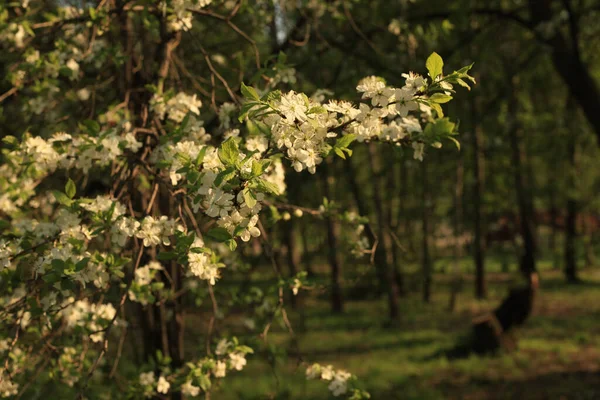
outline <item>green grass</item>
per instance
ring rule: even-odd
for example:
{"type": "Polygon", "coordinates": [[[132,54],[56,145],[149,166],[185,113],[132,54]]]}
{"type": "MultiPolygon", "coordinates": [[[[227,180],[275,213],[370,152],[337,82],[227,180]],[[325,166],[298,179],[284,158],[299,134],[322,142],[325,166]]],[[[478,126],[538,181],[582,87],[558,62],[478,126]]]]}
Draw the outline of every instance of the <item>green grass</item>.
{"type": "Polygon", "coordinates": [[[419,300],[418,288],[401,302],[402,315],[397,326],[388,327],[384,324],[386,313],[385,303],[381,300],[346,301],[344,315],[331,315],[326,299],[304,296],[303,325],[297,312],[289,311],[294,326],[304,326],[304,330],[296,332],[298,355],[288,333],[276,326],[268,337],[270,342],[288,349],[287,357],[278,357],[275,370],[260,351],[252,357],[246,369],[212,394],[213,400],[254,399],[330,399],[324,382],[307,382],[304,377],[305,365],[299,365],[299,360],[329,364],[352,371],[375,399],[600,399],[600,270],[589,270],[582,274],[586,283],[570,286],[565,284],[560,273],[546,268],[542,275],[542,284],[533,315],[516,334],[519,339],[518,351],[493,357],[473,357],[450,361],[442,354],[469,330],[471,318],[495,307],[515,281],[508,274],[489,273],[489,297],[485,302],[473,299],[471,281],[467,278],[459,295],[455,312],[448,312],[448,275],[438,272],[435,277],[434,295],[430,304],[424,304],[419,300]]]}

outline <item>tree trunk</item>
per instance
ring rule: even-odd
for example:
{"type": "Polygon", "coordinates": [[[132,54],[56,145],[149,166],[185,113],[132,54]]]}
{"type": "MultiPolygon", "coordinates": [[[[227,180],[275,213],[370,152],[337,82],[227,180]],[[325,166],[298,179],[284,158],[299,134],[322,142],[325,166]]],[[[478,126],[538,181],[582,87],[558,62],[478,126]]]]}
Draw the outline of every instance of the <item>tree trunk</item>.
{"type": "Polygon", "coordinates": [[[430,232],[429,226],[430,212],[430,197],[428,181],[427,162],[421,162],[422,182],[422,297],[424,302],[430,302],[431,292],[431,275],[430,242],[429,238],[430,232]]]}
{"type": "MultiPolygon", "coordinates": [[[[352,161],[349,157],[346,162],[346,176],[357,207],[360,215],[366,217],[370,217],[369,209],[366,201],[356,179],[356,172],[352,163],[352,161]]],[[[374,244],[378,239],[376,235],[372,224],[369,222],[365,224],[365,232],[368,237],[370,243],[374,244]]],[[[386,284],[385,277],[382,273],[382,269],[378,267],[377,253],[375,253],[376,273],[380,284],[381,290],[385,290],[386,284]]]]}
{"type": "Polygon", "coordinates": [[[521,235],[523,239],[523,253],[520,260],[520,270],[526,278],[530,277],[531,273],[536,271],[536,246],[534,222],[533,220],[534,212],[530,192],[525,181],[523,161],[524,159],[524,152],[519,142],[519,127],[517,113],[518,101],[515,91],[516,84],[513,81],[512,95],[509,101],[509,105],[508,116],[513,119],[508,124],[511,152],[519,214],[521,235]]]}
{"type": "Polygon", "coordinates": [[[393,320],[397,318],[399,314],[398,297],[398,289],[394,274],[394,264],[391,255],[389,228],[387,224],[386,217],[384,210],[382,195],[382,189],[380,178],[381,170],[379,154],[375,143],[369,143],[368,148],[370,157],[369,158],[372,173],[373,193],[373,199],[378,222],[377,229],[379,240],[375,255],[375,261],[376,265],[381,271],[381,276],[383,277],[388,300],[389,319],[393,320]]]}
{"type": "Polygon", "coordinates": [[[475,294],[478,299],[482,299],[486,297],[487,291],[485,279],[485,268],[484,264],[485,248],[483,228],[482,205],[484,178],[484,166],[483,133],[479,124],[479,118],[475,96],[472,96],[471,107],[472,126],[473,130],[472,135],[472,141],[474,157],[474,166],[473,170],[474,176],[473,209],[474,238],[473,239],[475,271],[475,294]]]}
{"type": "Polygon", "coordinates": [[[550,223],[551,231],[548,244],[549,248],[552,258],[553,269],[559,269],[559,260],[557,250],[556,251],[558,230],[557,224],[558,214],[558,210],[556,202],[556,186],[552,183],[549,194],[550,198],[550,223]]]}
{"type": "MultiPolygon", "coordinates": [[[[280,225],[283,231],[283,241],[286,248],[286,261],[288,265],[289,275],[291,279],[296,276],[298,272],[299,256],[298,249],[296,244],[296,240],[295,225],[293,218],[280,225]]],[[[292,294],[290,301],[292,308],[295,309],[296,307],[296,296],[292,294]]]]}
{"type": "MultiPolygon", "coordinates": [[[[328,259],[331,269],[331,305],[333,313],[343,313],[343,303],[341,287],[341,268],[337,241],[338,233],[338,225],[332,217],[326,216],[325,220],[327,231],[328,249],[327,253],[328,259]]],[[[324,196],[329,200],[332,200],[330,186],[333,180],[333,175],[329,172],[330,164],[330,160],[326,160],[322,164],[322,183],[324,196]]]]}
{"type": "Polygon", "coordinates": [[[454,236],[453,257],[453,271],[451,279],[451,293],[448,308],[450,312],[455,310],[458,294],[461,288],[462,282],[462,276],[460,264],[460,261],[462,257],[462,248],[463,244],[461,238],[462,234],[461,225],[463,213],[462,206],[462,201],[464,186],[464,169],[462,156],[459,155],[456,170],[456,177],[454,195],[453,231],[454,236]]]}
{"type": "MultiPolygon", "coordinates": [[[[570,2],[566,1],[569,20],[570,33],[568,39],[561,29],[554,29],[554,35],[543,42],[550,47],[553,62],[555,69],[567,86],[571,97],[578,102],[586,118],[596,133],[598,146],[600,143],[600,97],[600,90],[588,67],[583,62],[579,49],[579,21],[568,6],[570,2]]],[[[530,17],[532,26],[549,21],[556,17],[553,13],[551,0],[529,0],[530,17]]]]}
{"type": "MultiPolygon", "coordinates": [[[[400,229],[401,224],[404,224],[402,239],[408,238],[406,226],[406,221],[408,218],[406,214],[406,203],[408,183],[407,180],[407,168],[402,158],[399,163],[400,172],[399,175],[399,197],[398,210],[395,224],[394,225],[394,232],[398,233],[400,229]]],[[[396,282],[401,296],[406,296],[405,280],[402,268],[402,263],[405,258],[401,257],[400,249],[395,244],[394,249],[394,260],[395,264],[394,269],[396,282]]],[[[406,249],[403,249],[406,253],[406,249]]]]}
{"type": "MultiPolygon", "coordinates": [[[[576,200],[573,195],[574,188],[570,187],[568,194],[565,227],[565,276],[568,283],[573,283],[578,281],[576,262],[576,230],[577,208],[576,200]]],[[[576,172],[576,138],[572,132],[568,138],[568,149],[570,173],[569,172],[570,181],[569,185],[572,186],[572,179],[576,172]]]]}

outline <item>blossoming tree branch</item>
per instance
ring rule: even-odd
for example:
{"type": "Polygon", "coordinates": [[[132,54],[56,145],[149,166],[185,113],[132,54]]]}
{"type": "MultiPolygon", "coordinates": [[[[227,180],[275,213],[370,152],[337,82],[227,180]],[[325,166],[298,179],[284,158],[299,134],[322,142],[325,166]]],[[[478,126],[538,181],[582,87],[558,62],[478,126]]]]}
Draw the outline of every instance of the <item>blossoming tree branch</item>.
{"type": "MultiPolygon", "coordinates": [[[[229,85],[200,43],[200,52],[206,56],[208,76],[189,79],[206,83],[212,88],[204,91],[174,84],[173,74],[186,75],[185,55],[177,52],[188,37],[197,46],[192,30],[204,18],[218,18],[245,39],[244,34],[232,21],[244,2],[217,6],[208,0],[130,1],[103,1],[80,10],[59,1],[50,8],[27,0],[0,5],[0,46],[10,88],[0,95],[3,113],[16,112],[29,117],[31,123],[4,137],[0,169],[0,303],[0,396],[24,398],[52,387],[65,398],[154,398],[207,397],[224,379],[234,379],[254,349],[234,336],[223,335],[214,327],[232,307],[220,305],[242,295],[251,297],[242,312],[259,325],[260,337],[266,341],[272,321],[282,321],[293,332],[285,311],[285,296],[309,285],[305,274],[279,280],[269,291],[248,291],[242,283],[228,285],[229,294],[217,293],[221,280],[226,281],[230,270],[240,270],[246,255],[237,248],[241,242],[265,241],[264,214],[293,209],[295,217],[327,213],[286,203],[285,173],[315,172],[327,157],[351,157],[353,146],[367,141],[405,148],[422,161],[428,151],[453,141],[458,147],[456,124],[443,115],[442,105],[452,100],[455,87],[474,83],[467,66],[450,73],[436,52],[427,59],[423,75],[412,72],[402,74],[405,84],[394,88],[375,75],[358,81],[354,102],[277,88],[287,70],[283,54],[259,67],[254,85],[229,85]],[[211,311],[198,313],[208,327],[205,344],[190,351],[182,341],[187,320],[203,302],[211,311]],[[145,334],[134,344],[140,347],[139,364],[123,366],[128,333],[140,328],[145,334]],[[218,103],[215,88],[221,84],[230,100],[218,103]],[[98,185],[98,177],[110,177],[98,185]]],[[[352,372],[317,364],[318,360],[302,360],[307,378],[323,380],[333,395],[354,399],[369,398],[352,372]]],[[[357,257],[365,256],[370,246],[357,229],[357,257]]],[[[345,218],[349,224],[360,225],[362,218],[345,218]]]]}

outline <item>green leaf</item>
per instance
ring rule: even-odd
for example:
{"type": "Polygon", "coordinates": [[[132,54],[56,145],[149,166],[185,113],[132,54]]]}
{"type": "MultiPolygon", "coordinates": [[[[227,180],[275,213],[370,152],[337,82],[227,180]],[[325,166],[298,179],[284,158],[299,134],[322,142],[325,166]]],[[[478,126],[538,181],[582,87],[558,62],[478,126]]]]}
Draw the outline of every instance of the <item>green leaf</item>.
{"type": "Polygon", "coordinates": [[[73,199],[76,193],[76,188],[75,184],[73,180],[69,178],[67,184],[66,182],[65,191],[66,195],[71,199],[73,199]]]}
{"type": "Polygon", "coordinates": [[[232,238],[228,231],[224,228],[220,227],[216,227],[208,231],[206,235],[207,236],[214,240],[218,242],[224,242],[232,238]]]}
{"type": "Polygon", "coordinates": [[[250,102],[247,102],[242,105],[238,119],[239,122],[243,122],[246,117],[248,114],[248,112],[256,105],[260,103],[250,102]]]}
{"type": "Polygon", "coordinates": [[[470,91],[471,89],[470,85],[463,80],[459,78],[455,80],[459,85],[466,88],[470,91]]]}
{"type": "Polygon", "coordinates": [[[263,179],[259,178],[252,180],[252,186],[258,189],[263,192],[269,193],[275,195],[279,195],[279,188],[274,184],[263,179]]]}
{"type": "Polygon", "coordinates": [[[341,158],[345,160],[346,158],[345,154],[344,153],[341,148],[335,147],[334,150],[335,154],[339,156],[341,158]]]}
{"type": "Polygon", "coordinates": [[[58,259],[53,259],[51,262],[52,269],[58,272],[62,272],[66,267],[66,264],[64,260],[58,259]]]}
{"type": "Polygon", "coordinates": [[[343,148],[347,148],[356,138],[357,137],[353,134],[346,134],[339,138],[336,143],[336,147],[343,148]]]}
{"type": "Polygon", "coordinates": [[[256,205],[257,201],[253,193],[247,188],[242,191],[243,197],[245,202],[249,208],[253,208],[256,205]]]}
{"type": "Polygon", "coordinates": [[[220,160],[227,166],[235,166],[238,160],[239,151],[237,143],[234,138],[229,138],[222,144],[218,151],[218,155],[220,160]]]}
{"type": "Polygon", "coordinates": [[[258,161],[254,160],[252,164],[251,173],[253,177],[258,177],[263,174],[266,170],[271,164],[271,160],[264,160],[258,161]]]}
{"type": "Polygon", "coordinates": [[[199,167],[202,163],[204,159],[208,146],[204,146],[199,152],[199,153],[195,161],[195,165],[199,167]]]}
{"type": "Polygon", "coordinates": [[[218,187],[223,183],[227,182],[232,179],[236,175],[236,171],[233,167],[229,167],[219,173],[215,179],[214,184],[214,185],[218,187]]]}
{"type": "Polygon", "coordinates": [[[76,263],[75,268],[76,271],[80,271],[86,267],[90,260],[90,258],[88,257],[83,258],[83,259],[76,263]]]}
{"type": "Polygon", "coordinates": [[[447,95],[442,93],[434,93],[430,98],[431,101],[441,104],[449,102],[451,99],[452,101],[452,96],[447,95]]]}
{"type": "Polygon", "coordinates": [[[100,126],[98,122],[97,121],[89,120],[84,120],[81,124],[86,128],[90,134],[96,134],[101,131],[100,130],[100,126]]]}
{"type": "Polygon", "coordinates": [[[10,222],[4,220],[0,220],[0,231],[1,231],[10,227],[10,222]]]}
{"type": "Polygon", "coordinates": [[[444,64],[442,58],[434,51],[428,58],[426,62],[426,66],[429,72],[429,76],[433,79],[442,74],[444,64]]]}
{"type": "Polygon", "coordinates": [[[461,147],[460,146],[460,142],[458,140],[451,136],[448,136],[447,138],[452,141],[453,141],[456,146],[459,151],[461,147]]]}
{"type": "Polygon", "coordinates": [[[17,145],[18,141],[17,141],[16,137],[9,135],[2,138],[2,142],[3,142],[8,145],[14,146],[17,145]]]}
{"type": "Polygon", "coordinates": [[[226,245],[228,246],[231,251],[235,251],[237,247],[237,241],[235,239],[231,239],[226,241],[226,245]]]}
{"type": "Polygon", "coordinates": [[[57,191],[53,191],[52,193],[54,196],[57,202],[65,206],[70,207],[73,201],[72,199],[71,199],[65,194],[61,192],[57,191]]]}
{"type": "Polygon", "coordinates": [[[242,81],[241,88],[241,92],[245,99],[259,101],[260,99],[256,90],[252,87],[246,86],[242,81]]]}
{"type": "Polygon", "coordinates": [[[439,119],[444,117],[444,114],[441,106],[437,103],[430,103],[431,108],[435,110],[439,119]]]}
{"type": "Polygon", "coordinates": [[[161,252],[157,254],[157,259],[161,261],[167,261],[175,259],[178,256],[173,252],[161,252]]]}

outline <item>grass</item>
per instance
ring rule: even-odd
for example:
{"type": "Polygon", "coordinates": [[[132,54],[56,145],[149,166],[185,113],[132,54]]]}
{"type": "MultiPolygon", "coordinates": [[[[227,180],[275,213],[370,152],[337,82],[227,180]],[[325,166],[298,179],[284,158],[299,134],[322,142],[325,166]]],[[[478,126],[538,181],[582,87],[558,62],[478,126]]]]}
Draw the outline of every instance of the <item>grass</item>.
{"type": "Polygon", "coordinates": [[[533,315],[517,333],[519,344],[518,351],[493,357],[473,357],[450,361],[442,353],[453,346],[469,329],[471,318],[492,308],[499,303],[514,282],[510,274],[495,272],[488,274],[489,296],[486,301],[476,301],[472,295],[472,286],[468,278],[460,292],[454,312],[448,312],[448,274],[436,273],[434,295],[430,304],[420,302],[418,288],[401,301],[402,313],[398,326],[385,327],[386,306],[382,299],[365,299],[346,302],[344,315],[331,314],[325,298],[304,296],[303,315],[290,311],[293,326],[304,326],[297,333],[295,345],[285,330],[274,328],[268,342],[280,344],[289,351],[289,355],[276,358],[277,367],[272,369],[273,358],[255,354],[246,368],[212,395],[213,400],[298,399],[329,399],[325,383],[306,381],[304,377],[305,365],[299,366],[299,357],[292,350],[298,347],[302,360],[327,364],[346,369],[358,376],[365,389],[371,393],[373,399],[596,399],[600,398],[600,270],[588,270],[581,274],[586,283],[570,286],[565,284],[561,274],[543,265],[541,290],[537,298],[533,315]]]}

